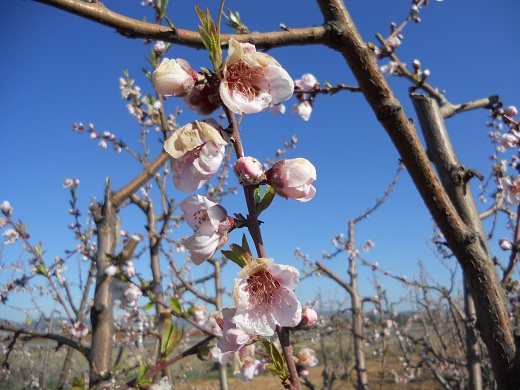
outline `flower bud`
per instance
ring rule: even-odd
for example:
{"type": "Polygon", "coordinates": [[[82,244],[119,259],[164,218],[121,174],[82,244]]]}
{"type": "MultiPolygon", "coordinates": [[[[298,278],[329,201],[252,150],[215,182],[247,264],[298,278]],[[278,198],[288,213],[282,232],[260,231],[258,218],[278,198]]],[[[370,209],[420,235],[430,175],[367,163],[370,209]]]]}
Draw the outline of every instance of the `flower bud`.
{"type": "Polygon", "coordinates": [[[209,115],[219,108],[220,108],[220,99],[218,89],[208,83],[203,83],[199,84],[196,84],[192,90],[184,98],[184,100],[187,105],[189,109],[195,110],[199,115],[205,116],[209,115]]]}
{"type": "Polygon", "coordinates": [[[300,323],[293,329],[298,330],[304,330],[306,331],[312,329],[315,325],[317,321],[318,317],[316,310],[311,307],[307,306],[306,306],[302,308],[302,315],[300,323]]]}
{"type": "Polygon", "coordinates": [[[0,206],[0,209],[3,214],[7,216],[9,216],[12,214],[13,208],[10,203],[11,202],[5,201],[4,200],[0,206]]]}
{"type": "Polygon", "coordinates": [[[504,251],[512,249],[513,244],[512,246],[511,240],[510,242],[507,238],[501,238],[503,239],[499,239],[499,247],[504,251]]]}
{"type": "Polygon", "coordinates": [[[513,117],[517,115],[518,113],[518,112],[515,106],[508,106],[504,111],[505,115],[510,116],[508,117],[513,117]]]}
{"type": "Polygon", "coordinates": [[[187,61],[180,59],[175,60],[164,58],[153,74],[153,83],[156,90],[159,94],[167,96],[184,96],[191,91],[197,78],[197,73],[192,69],[187,61]]]}
{"type": "Polygon", "coordinates": [[[262,164],[256,159],[252,157],[246,156],[247,157],[242,157],[237,160],[234,166],[234,171],[235,175],[239,178],[240,183],[245,186],[248,185],[256,185],[265,180],[265,175],[262,164]]]}
{"type": "Polygon", "coordinates": [[[297,158],[278,161],[273,167],[266,172],[267,183],[272,186],[277,194],[286,198],[291,198],[301,202],[306,202],[310,200],[314,197],[316,190],[311,183],[316,180],[316,169],[309,161],[303,158],[297,158]]]}

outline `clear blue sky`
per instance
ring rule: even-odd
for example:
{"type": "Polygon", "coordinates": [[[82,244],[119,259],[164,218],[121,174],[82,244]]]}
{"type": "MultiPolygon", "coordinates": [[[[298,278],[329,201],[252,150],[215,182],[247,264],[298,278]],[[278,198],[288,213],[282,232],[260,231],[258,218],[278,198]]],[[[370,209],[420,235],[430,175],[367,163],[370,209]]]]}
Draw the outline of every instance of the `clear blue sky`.
{"type": "MultiPolygon", "coordinates": [[[[0,62],[1,107],[0,126],[0,201],[9,200],[15,208],[15,217],[27,222],[33,240],[43,242],[48,262],[76,244],[69,229],[68,192],[61,187],[65,177],[79,177],[80,209],[86,214],[89,197],[102,198],[105,177],[111,178],[118,189],[138,173],[139,165],[127,155],[101,149],[84,134],[79,136],[70,129],[73,122],[94,123],[98,132],[110,131],[135,148],[140,128],[128,114],[118,88],[119,78],[126,68],[144,93],[153,91],[140,69],[149,66],[145,58],[151,47],[140,40],[126,39],[109,28],[31,1],[12,0],[0,2],[0,41],[3,53],[0,62]]],[[[396,171],[398,155],[361,95],[345,92],[332,97],[324,96],[317,98],[310,122],[304,122],[289,113],[279,118],[267,113],[247,117],[242,124],[246,154],[265,160],[295,134],[299,139],[298,146],[288,157],[305,157],[315,164],[318,173],[317,196],[310,202],[302,204],[277,198],[274,205],[262,216],[267,253],[278,262],[301,266],[292,255],[297,246],[317,261],[323,251],[332,251],[331,239],[335,233],[346,232],[347,221],[370,207],[383,193],[396,171]]],[[[447,98],[455,104],[498,93],[506,105],[520,106],[520,79],[518,50],[520,3],[515,0],[496,2],[481,0],[466,2],[448,0],[432,3],[421,13],[422,23],[409,25],[404,31],[403,43],[397,52],[402,61],[410,64],[416,58],[431,71],[430,83],[446,93],[447,98]]],[[[428,247],[432,221],[408,176],[404,172],[394,193],[380,211],[358,226],[355,237],[358,245],[371,238],[377,245],[366,258],[395,273],[412,278],[418,274],[417,260],[423,260],[432,277],[443,282],[447,274],[428,247]]],[[[281,22],[291,28],[322,24],[322,17],[314,1],[276,1],[248,2],[228,0],[225,7],[238,11],[251,31],[275,31],[281,22]]],[[[353,77],[340,55],[326,48],[317,46],[276,49],[270,52],[296,80],[304,73],[313,73],[320,82],[355,84],[353,77]]],[[[489,170],[488,156],[494,151],[486,136],[487,111],[480,110],[448,119],[447,126],[461,161],[487,175],[489,170]]],[[[364,39],[375,42],[375,33],[388,34],[390,22],[400,23],[408,13],[410,2],[405,0],[353,0],[346,4],[364,39]]],[[[194,6],[209,7],[213,14],[217,13],[218,1],[170,1],[170,18],[177,27],[195,30],[197,22],[194,6]]],[[[310,300],[320,291],[341,300],[345,294],[323,279],[304,282],[298,292],[302,301],[310,300]]],[[[129,16],[152,18],[151,10],[136,0],[113,0],[104,2],[109,8],[129,16]]],[[[185,58],[194,68],[211,66],[205,52],[175,46],[168,55],[185,58]]],[[[389,80],[410,118],[414,116],[407,94],[408,82],[394,77],[389,80]]],[[[133,233],[144,230],[142,220],[131,211],[123,220],[123,228],[133,233]]],[[[224,203],[229,213],[246,212],[243,200],[227,198],[224,203]]],[[[347,260],[344,256],[326,263],[341,276],[346,277],[347,260]]],[[[370,283],[370,272],[361,266],[360,279],[362,292],[375,295],[370,283]]],[[[19,247],[5,247],[1,260],[3,264],[18,260],[19,247]]],[[[383,283],[395,299],[405,294],[398,284],[385,279],[383,283]]],[[[184,107],[181,100],[169,99],[166,106],[169,111],[184,107]]],[[[0,316],[16,316],[7,306],[0,306],[0,316]]],[[[69,264],[69,278],[73,279],[77,268],[75,261],[69,264]]],[[[230,285],[236,270],[230,267],[225,275],[230,285]]],[[[179,121],[190,121],[195,117],[185,110],[179,121]]],[[[231,242],[239,242],[241,231],[231,235],[231,242]]],[[[136,268],[148,266],[144,258],[136,262],[136,268]]],[[[151,149],[157,154],[162,146],[152,143],[151,149]]],[[[500,256],[495,240],[491,249],[500,256]]],[[[0,284],[8,277],[0,274],[0,284]]],[[[185,194],[176,193],[180,202],[185,194]]],[[[287,103],[288,112],[294,100],[287,103]]]]}

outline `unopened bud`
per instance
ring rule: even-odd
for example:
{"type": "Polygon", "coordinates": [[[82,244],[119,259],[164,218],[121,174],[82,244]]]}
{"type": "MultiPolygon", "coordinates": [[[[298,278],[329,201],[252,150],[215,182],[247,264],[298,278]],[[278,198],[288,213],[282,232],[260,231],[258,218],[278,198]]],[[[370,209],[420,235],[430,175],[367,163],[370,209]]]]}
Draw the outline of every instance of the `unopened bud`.
{"type": "Polygon", "coordinates": [[[302,315],[300,323],[293,329],[298,330],[308,330],[312,329],[315,325],[317,321],[318,317],[316,310],[311,307],[307,306],[306,306],[302,308],[302,315]]]}
{"type": "Polygon", "coordinates": [[[8,217],[12,214],[13,208],[9,202],[4,200],[0,206],[0,209],[4,215],[8,216],[8,217]]]}
{"type": "Polygon", "coordinates": [[[256,159],[252,157],[246,156],[247,157],[242,157],[237,160],[234,166],[234,172],[237,177],[242,185],[256,185],[263,181],[266,178],[264,173],[262,164],[256,159]]]}
{"type": "Polygon", "coordinates": [[[516,116],[518,113],[518,111],[515,106],[508,106],[504,111],[505,115],[512,117],[516,116]]]}
{"type": "Polygon", "coordinates": [[[512,246],[511,240],[510,242],[507,238],[501,238],[503,239],[499,239],[499,247],[504,251],[512,249],[513,244],[512,246]]]}

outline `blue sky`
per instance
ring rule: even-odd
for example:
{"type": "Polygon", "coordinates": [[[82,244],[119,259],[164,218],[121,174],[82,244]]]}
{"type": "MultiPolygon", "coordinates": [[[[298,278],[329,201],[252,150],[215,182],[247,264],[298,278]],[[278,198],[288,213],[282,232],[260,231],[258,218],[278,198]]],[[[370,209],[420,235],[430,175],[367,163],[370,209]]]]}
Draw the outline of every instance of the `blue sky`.
{"type": "MultiPolygon", "coordinates": [[[[94,123],[97,132],[110,131],[135,148],[140,128],[128,114],[118,88],[123,69],[127,69],[144,93],[153,91],[140,68],[150,66],[144,58],[152,47],[141,40],[126,39],[109,28],[31,1],[11,1],[0,3],[0,42],[3,52],[0,62],[1,107],[0,126],[0,201],[8,199],[15,208],[15,217],[27,223],[33,240],[43,242],[48,262],[76,244],[69,229],[68,192],[61,187],[65,177],[77,177],[82,181],[78,191],[81,211],[86,214],[89,197],[102,198],[105,176],[110,178],[118,189],[139,172],[139,164],[127,155],[101,149],[84,134],[79,136],[70,129],[73,122],[94,123]]],[[[266,113],[246,117],[242,123],[245,152],[265,161],[294,134],[299,138],[298,147],[286,157],[306,157],[317,167],[316,198],[305,204],[278,198],[262,216],[264,240],[268,254],[278,262],[301,266],[292,254],[296,246],[318,261],[323,251],[332,251],[331,238],[337,233],[346,232],[347,221],[372,206],[377,198],[381,197],[397,168],[398,154],[361,95],[346,92],[333,96],[320,96],[316,101],[310,122],[304,122],[289,113],[279,118],[266,113]]],[[[409,65],[416,57],[431,73],[430,84],[446,92],[447,98],[454,104],[499,93],[505,105],[520,105],[520,80],[518,47],[520,3],[515,0],[496,2],[481,0],[466,2],[448,0],[432,3],[421,12],[422,23],[410,25],[405,29],[403,43],[396,54],[409,65]]],[[[394,273],[413,277],[419,274],[417,263],[421,259],[432,277],[441,282],[446,280],[447,273],[430,250],[428,241],[432,233],[432,220],[407,174],[403,173],[394,193],[381,209],[356,229],[356,243],[360,245],[369,238],[377,245],[366,257],[394,273]]],[[[323,19],[314,1],[278,1],[246,2],[228,0],[225,7],[238,11],[250,31],[275,31],[281,22],[290,28],[320,25],[323,19]]],[[[305,73],[313,73],[320,82],[355,84],[354,78],[340,55],[323,46],[275,49],[270,51],[295,80],[305,73]]],[[[493,148],[486,136],[487,111],[479,110],[448,119],[447,126],[462,163],[487,175],[493,148]]],[[[362,36],[368,41],[376,42],[375,33],[388,34],[390,22],[400,23],[408,13],[410,2],[405,0],[352,0],[347,6],[362,36]]],[[[218,1],[170,1],[170,18],[178,28],[195,29],[198,22],[194,10],[195,4],[217,13],[218,1]]],[[[342,300],[345,294],[322,277],[304,282],[298,292],[302,301],[312,300],[318,292],[342,300]]],[[[152,18],[151,10],[136,0],[105,1],[106,7],[129,16],[152,18]]],[[[194,68],[211,66],[205,52],[175,46],[168,56],[187,59],[194,68]]],[[[391,76],[390,82],[410,117],[415,117],[407,94],[408,82],[391,76]]],[[[144,231],[142,218],[129,209],[123,216],[123,228],[131,232],[144,231]]],[[[228,198],[223,202],[229,214],[247,211],[241,198],[228,198]]],[[[360,267],[361,291],[374,296],[369,269],[360,267]]],[[[325,263],[346,279],[347,258],[343,256],[325,263]]],[[[18,260],[20,247],[4,247],[1,259],[3,264],[18,260]]],[[[383,278],[383,283],[394,299],[407,293],[397,283],[383,278]]],[[[184,109],[182,100],[169,99],[165,107],[171,112],[178,106],[184,109]]],[[[225,274],[229,288],[236,271],[231,265],[225,274]]],[[[0,316],[18,316],[10,308],[0,306],[0,316]]],[[[187,122],[196,118],[185,109],[179,120],[187,122]]],[[[150,148],[156,156],[161,145],[150,138],[150,148]]],[[[76,262],[69,264],[70,279],[77,271],[76,262]]],[[[144,271],[148,262],[143,258],[135,263],[144,271]]],[[[240,241],[241,231],[231,236],[231,243],[240,241]]],[[[171,182],[171,192],[181,202],[183,193],[175,193],[171,182]]],[[[500,256],[495,241],[491,241],[492,251],[500,256]]],[[[295,99],[286,102],[289,110],[295,99]]],[[[0,284],[8,277],[0,274],[0,284]]]]}

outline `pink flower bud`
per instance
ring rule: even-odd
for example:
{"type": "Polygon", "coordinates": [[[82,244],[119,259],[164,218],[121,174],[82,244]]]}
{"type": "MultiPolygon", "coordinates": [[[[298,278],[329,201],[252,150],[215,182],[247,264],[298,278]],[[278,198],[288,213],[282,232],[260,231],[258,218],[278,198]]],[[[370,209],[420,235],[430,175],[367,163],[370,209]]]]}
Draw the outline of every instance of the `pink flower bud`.
{"type": "Polygon", "coordinates": [[[512,249],[512,243],[506,238],[501,238],[503,239],[499,239],[499,247],[504,251],[512,249]]]}
{"type": "Polygon", "coordinates": [[[390,48],[394,50],[401,45],[401,40],[396,36],[393,37],[387,40],[387,44],[390,48]]]}
{"type": "Polygon", "coordinates": [[[242,185],[256,185],[265,180],[265,176],[262,164],[256,159],[252,157],[246,156],[247,157],[242,157],[237,160],[234,166],[234,172],[237,177],[242,185]]]}
{"type": "Polygon", "coordinates": [[[309,201],[314,197],[316,190],[311,183],[315,181],[317,176],[315,167],[307,160],[303,158],[298,158],[294,159],[282,160],[273,165],[273,167],[266,172],[267,183],[272,186],[277,194],[286,198],[291,198],[303,202],[309,201]]]}
{"type": "Polygon", "coordinates": [[[517,115],[518,113],[518,112],[515,106],[508,106],[504,111],[505,115],[510,116],[508,117],[513,117],[517,115]]]}
{"type": "Polygon", "coordinates": [[[164,58],[153,74],[153,83],[156,90],[159,94],[167,96],[184,96],[191,91],[197,78],[197,73],[192,69],[187,61],[180,59],[175,60],[164,58]]]}
{"type": "Polygon", "coordinates": [[[293,329],[298,330],[308,330],[312,329],[315,325],[317,321],[318,317],[316,310],[311,307],[307,306],[306,306],[302,308],[302,315],[300,323],[293,329]]]}

